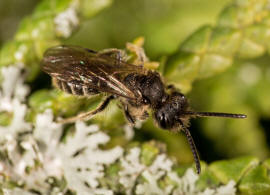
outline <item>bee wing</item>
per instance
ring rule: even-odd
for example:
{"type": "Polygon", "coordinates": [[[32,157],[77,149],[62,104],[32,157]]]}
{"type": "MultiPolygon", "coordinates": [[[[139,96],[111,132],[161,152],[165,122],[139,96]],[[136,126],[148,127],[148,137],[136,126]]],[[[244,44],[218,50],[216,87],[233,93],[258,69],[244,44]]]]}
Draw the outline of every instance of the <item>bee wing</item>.
{"type": "Polygon", "coordinates": [[[98,55],[97,52],[80,47],[74,46],[57,46],[47,50],[44,55],[41,65],[42,70],[52,76],[60,80],[70,83],[85,86],[96,89],[101,92],[106,92],[118,95],[127,98],[132,99],[136,99],[136,95],[128,88],[124,85],[123,80],[125,76],[131,73],[144,73],[145,71],[142,67],[126,63],[119,60],[110,56],[102,55],[98,55]]]}

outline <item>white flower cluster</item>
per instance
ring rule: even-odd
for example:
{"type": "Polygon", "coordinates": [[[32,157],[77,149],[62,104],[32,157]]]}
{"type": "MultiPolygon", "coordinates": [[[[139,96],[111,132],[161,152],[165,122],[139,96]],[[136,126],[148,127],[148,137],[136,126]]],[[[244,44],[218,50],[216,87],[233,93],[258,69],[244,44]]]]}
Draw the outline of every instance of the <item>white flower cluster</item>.
{"type": "Polygon", "coordinates": [[[183,194],[192,195],[234,195],[236,192],[235,185],[237,184],[233,181],[230,181],[228,184],[215,189],[210,189],[208,188],[203,191],[198,190],[196,187],[196,182],[199,177],[191,168],[187,170],[184,176],[180,178],[176,172],[172,171],[172,167],[173,163],[165,154],[161,154],[157,156],[153,163],[149,166],[140,163],[140,148],[133,148],[128,155],[121,158],[121,163],[123,170],[119,172],[120,178],[120,183],[124,186],[126,190],[126,194],[136,194],[141,195],[146,194],[165,195],[169,194],[178,195],[185,195],[183,194]],[[164,176],[168,176],[172,183],[163,188],[160,187],[158,181],[164,176]],[[142,183],[137,184],[137,180],[141,175],[146,181],[142,183]]]}
{"type": "Polygon", "coordinates": [[[77,9],[78,1],[74,0],[69,8],[64,11],[60,13],[54,18],[54,22],[56,27],[56,33],[60,36],[65,37],[63,38],[68,38],[76,27],[79,25],[79,20],[76,9],[77,9]]]}
{"type": "MultiPolygon", "coordinates": [[[[3,81],[0,97],[1,103],[0,107],[2,112],[13,112],[13,118],[10,125],[0,128],[1,135],[0,140],[0,152],[6,153],[5,159],[0,161],[0,174],[16,182],[19,186],[24,185],[26,189],[33,189],[38,191],[43,194],[58,194],[60,189],[52,189],[47,181],[49,177],[54,177],[58,178],[65,177],[67,181],[68,187],[67,188],[75,191],[79,194],[87,194],[92,193],[105,194],[112,193],[110,190],[98,188],[98,179],[104,176],[104,166],[112,163],[122,156],[123,150],[120,146],[109,150],[102,150],[97,146],[105,144],[109,141],[109,137],[98,129],[97,125],[87,126],[82,122],[77,122],[75,126],[76,134],[72,137],[68,137],[66,143],[60,141],[63,130],[62,125],[58,124],[53,121],[53,116],[51,110],[47,110],[43,113],[37,115],[35,124],[26,123],[25,118],[27,107],[24,101],[29,87],[23,85],[23,78],[20,73],[21,68],[13,66],[2,68],[3,81]],[[18,90],[25,91],[23,99],[21,93],[17,93],[18,90]],[[23,148],[23,152],[19,151],[23,148]],[[12,74],[12,79],[9,78],[12,74]],[[78,152],[78,155],[74,155],[78,152]]],[[[4,188],[4,194],[13,194],[20,193],[23,189],[16,188],[12,190],[4,188]]]]}
{"type": "Polygon", "coordinates": [[[109,141],[109,137],[104,133],[98,130],[97,125],[87,126],[82,122],[76,122],[76,132],[75,136],[68,139],[66,144],[61,145],[59,153],[61,154],[61,158],[62,162],[70,162],[63,164],[63,168],[65,177],[66,178],[70,188],[74,189],[81,194],[87,194],[90,192],[100,194],[106,194],[110,192],[109,190],[105,189],[98,188],[99,184],[98,179],[104,177],[104,165],[108,165],[113,163],[119,158],[123,155],[123,149],[120,147],[116,147],[112,149],[108,150],[101,150],[97,147],[101,144],[105,144],[109,141]],[[82,151],[80,155],[74,156],[78,151],[82,151]],[[86,187],[85,183],[89,184],[86,187]]]}
{"type": "MultiPolygon", "coordinates": [[[[4,127],[0,127],[0,152],[5,158],[0,158],[0,185],[4,194],[33,194],[30,190],[35,190],[43,194],[63,194],[69,190],[73,191],[80,195],[89,194],[114,194],[113,190],[101,185],[100,180],[106,176],[104,169],[114,163],[120,164],[120,170],[117,174],[118,182],[125,194],[170,194],[179,195],[183,194],[210,195],[225,195],[235,194],[235,184],[233,181],[216,189],[207,189],[202,192],[197,189],[195,185],[198,177],[192,169],[188,169],[183,177],[179,177],[172,169],[173,163],[165,154],[159,154],[150,166],[143,164],[140,159],[142,150],[138,147],[134,147],[124,154],[124,149],[118,146],[104,151],[98,147],[107,143],[111,139],[108,135],[99,130],[98,125],[92,125],[88,126],[82,122],[76,122],[74,134],[65,137],[65,141],[61,141],[63,130],[63,126],[53,121],[53,115],[51,110],[47,110],[43,113],[37,115],[36,120],[34,124],[24,121],[27,110],[27,106],[24,101],[28,91],[28,86],[23,84],[23,77],[21,74],[21,68],[14,66],[2,68],[2,78],[0,98],[0,111],[13,114],[12,120],[8,126],[4,127]],[[60,180],[65,178],[67,185],[62,188],[55,186],[53,178],[60,180]],[[163,177],[167,177],[173,182],[165,187],[161,187],[159,182],[163,177]],[[18,185],[11,189],[5,186],[6,178],[18,185]]],[[[132,130],[126,127],[126,137],[128,140],[132,138],[132,130]]]]}

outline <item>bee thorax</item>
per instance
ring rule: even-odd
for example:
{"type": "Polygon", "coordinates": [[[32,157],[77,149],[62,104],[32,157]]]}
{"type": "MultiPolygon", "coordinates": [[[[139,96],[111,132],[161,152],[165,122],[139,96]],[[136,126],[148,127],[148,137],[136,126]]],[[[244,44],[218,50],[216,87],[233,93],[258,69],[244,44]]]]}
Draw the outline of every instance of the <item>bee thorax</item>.
{"type": "Polygon", "coordinates": [[[126,77],[124,81],[127,86],[133,91],[139,91],[142,97],[144,105],[145,104],[150,104],[152,108],[153,107],[157,107],[160,103],[161,105],[162,100],[165,95],[164,85],[159,74],[156,72],[148,71],[147,75],[135,74],[131,74],[126,77]]]}

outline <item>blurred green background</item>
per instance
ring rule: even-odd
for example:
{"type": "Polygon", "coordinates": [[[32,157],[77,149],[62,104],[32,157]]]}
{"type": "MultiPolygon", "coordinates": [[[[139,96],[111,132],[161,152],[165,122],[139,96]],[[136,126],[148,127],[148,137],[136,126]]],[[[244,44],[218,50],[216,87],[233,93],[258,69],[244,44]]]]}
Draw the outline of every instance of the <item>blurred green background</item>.
{"type": "MultiPolygon", "coordinates": [[[[82,26],[76,34],[66,42],[86,46],[97,50],[112,47],[123,48],[126,42],[130,41],[139,36],[144,36],[146,41],[145,48],[148,56],[153,59],[159,56],[173,52],[184,39],[188,35],[201,25],[207,23],[214,24],[216,17],[223,7],[230,1],[228,0],[166,0],[115,0],[113,4],[108,8],[104,10],[92,19],[84,22],[82,26]]],[[[22,17],[30,14],[35,7],[40,1],[36,0],[2,0],[0,3],[0,43],[8,39],[12,38],[22,17]]]]}
{"type": "MultiPolygon", "coordinates": [[[[269,55],[250,60],[236,60],[232,66],[224,72],[206,79],[199,80],[194,83],[191,91],[187,94],[192,108],[199,111],[209,111],[243,113],[248,114],[248,119],[244,120],[222,119],[198,119],[192,120],[190,129],[200,154],[202,160],[209,162],[220,159],[225,159],[242,155],[254,155],[263,160],[269,156],[270,131],[270,87],[270,68],[268,64],[270,60],[269,55]]],[[[62,40],[67,44],[81,45],[96,50],[107,48],[124,48],[126,43],[140,36],[145,36],[145,48],[147,56],[154,61],[158,61],[176,51],[181,43],[193,32],[201,26],[205,24],[215,25],[218,15],[227,4],[232,1],[226,0],[115,0],[110,6],[88,21],[83,22],[80,29],[68,40],[62,40]]],[[[6,41],[12,38],[22,17],[30,14],[39,1],[35,0],[1,0],[0,5],[0,46],[6,41]]],[[[156,139],[166,142],[168,147],[169,153],[183,163],[194,162],[186,140],[183,135],[177,135],[155,128],[150,118],[141,129],[136,130],[135,140],[142,141],[156,139]]],[[[34,84],[39,88],[48,87],[46,82],[34,84]]],[[[105,112],[107,118],[110,112],[105,112]]],[[[49,76],[44,79],[49,80],[49,76]]]]}

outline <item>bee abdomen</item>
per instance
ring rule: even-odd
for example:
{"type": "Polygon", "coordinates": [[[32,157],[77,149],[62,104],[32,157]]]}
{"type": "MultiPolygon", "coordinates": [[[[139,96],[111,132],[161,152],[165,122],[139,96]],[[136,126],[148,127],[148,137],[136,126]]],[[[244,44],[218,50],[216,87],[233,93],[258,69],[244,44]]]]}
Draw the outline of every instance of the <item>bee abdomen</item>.
{"type": "Polygon", "coordinates": [[[86,96],[98,94],[99,92],[98,90],[82,85],[70,83],[53,78],[53,83],[56,87],[65,92],[71,94],[81,96],[86,96]]]}

